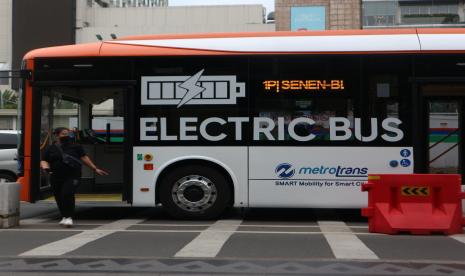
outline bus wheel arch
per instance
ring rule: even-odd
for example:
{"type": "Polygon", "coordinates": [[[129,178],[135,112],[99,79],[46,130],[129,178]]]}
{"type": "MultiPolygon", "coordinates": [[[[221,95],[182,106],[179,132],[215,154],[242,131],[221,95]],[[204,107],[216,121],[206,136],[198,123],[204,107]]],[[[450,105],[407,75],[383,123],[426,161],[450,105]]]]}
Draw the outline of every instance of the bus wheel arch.
{"type": "Polygon", "coordinates": [[[194,176],[199,179],[199,183],[204,183],[205,185],[209,182],[208,186],[212,183],[213,192],[218,194],[218,199],[217,206],[212,206],[216,209],[220,207],[220,211],[207,210],[203,215],[199,214],[196,215],[179,212],[179,215],[171,210],[167,210],[171,215],[178,218],[203,219],[211,219],[216,217],[221,214],[224,210],[233,206],[235,197],[234,195],[235,189],[235,185],[231,171],[228,170],[225,165],[214,161],[197,158],[189,159],[179,160],[165,166],[157,177],[155,191],[156,199],[156,203],[162,203],[165,208],[177,208],[171,204],[175,200],[174,197],[167,202],[168,195],[168,190],[175,189],[174,182],[178,183],[186,178],[194,176]],[[160,198],[162,193],[166,198],[160,198]],[[179,179],[177,182],[173,179],[179,179]]]}

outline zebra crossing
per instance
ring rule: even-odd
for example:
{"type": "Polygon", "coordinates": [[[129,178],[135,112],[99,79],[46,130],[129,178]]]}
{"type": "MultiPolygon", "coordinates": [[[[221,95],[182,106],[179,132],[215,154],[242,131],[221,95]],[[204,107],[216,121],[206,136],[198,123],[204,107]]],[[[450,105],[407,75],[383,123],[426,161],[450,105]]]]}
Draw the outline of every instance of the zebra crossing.
{"type": "Polygon", "coordinates": [[[102,257],[115,258],[124,257],[145,258],[149,257],[181,259],[197,258],[208,259],[269,259],[310,260],[314,259],[337,260],[382,261],[386,260],[405,261],[444,261],[465,262],[465,235],[445,236],[418,236],[402,235],[392,236],[369,233],[367,223],[358,216],[324,210],[313,210],[309,216],[303,210],[262,210],[250,215],[237,212],[227,215],[222,219],[214,221],[182,221],[170,220],[157,208],[136,209],[113,207],[105,209],[87,207],[77,214],[73,228],[59,228],[57,215],[53,214],[47,217],[38,217],[23,219],[20,227],[0,230],[0,257],[102,257]]]}

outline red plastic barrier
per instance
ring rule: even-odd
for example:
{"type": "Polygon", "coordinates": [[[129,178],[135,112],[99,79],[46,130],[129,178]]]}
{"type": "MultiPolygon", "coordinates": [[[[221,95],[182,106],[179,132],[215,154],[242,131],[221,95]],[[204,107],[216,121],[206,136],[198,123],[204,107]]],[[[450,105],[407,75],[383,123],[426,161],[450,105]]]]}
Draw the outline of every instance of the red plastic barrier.
{"type": "Polygon", "coordinates": [[[369,218],[369,231],[372,232],[389,234],[408,233],[420,235],[439,233],[450,235],[463,233],[462,225],[465,225],[465,218],[462,218],[462,199],[465,199],[465,193],[461,192],[461,176],[453,174],[420,174],[394,175],[381,174],[377,175],[369,175],[368,182],[362,185],[362,191],[368,191],[368,208],[362,208],[362,215],[369,218]]]}

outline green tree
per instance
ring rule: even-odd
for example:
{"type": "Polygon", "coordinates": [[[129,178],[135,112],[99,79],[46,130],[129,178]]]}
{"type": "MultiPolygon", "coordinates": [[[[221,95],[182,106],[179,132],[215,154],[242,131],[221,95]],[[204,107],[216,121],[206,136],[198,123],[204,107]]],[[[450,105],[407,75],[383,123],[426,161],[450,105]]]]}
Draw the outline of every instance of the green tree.
{"type": "Polygon", "coordinates": [[[19,98],[17,92],[12,90],[6,89],[7,90],[0,91],[0,96],[1,94],[0,101],[0,109],[17,109],[18,105],[19,98]]]}

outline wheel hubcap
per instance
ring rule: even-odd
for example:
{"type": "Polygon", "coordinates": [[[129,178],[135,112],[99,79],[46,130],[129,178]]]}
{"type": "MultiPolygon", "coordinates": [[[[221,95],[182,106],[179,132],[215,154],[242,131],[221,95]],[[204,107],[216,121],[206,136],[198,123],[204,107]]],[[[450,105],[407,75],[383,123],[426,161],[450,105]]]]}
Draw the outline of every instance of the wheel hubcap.
{"type": "Polygon", "coordinates": [[[182,209],[191,212],[199,212],[209,208],[215,203],[217,196],[217,191],[214,183],[207,178],[202,176],[196,175],[190,175],[182,178],[177,181],[176,182],[172,189],[172,197],[175,204],[182,209]]]}

